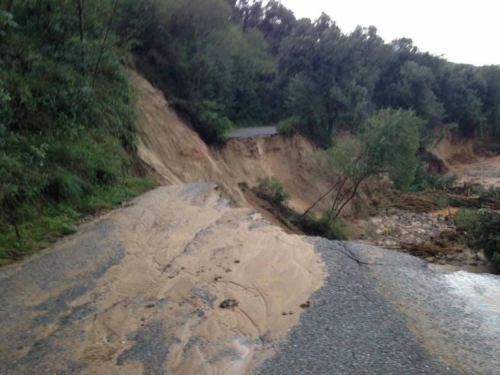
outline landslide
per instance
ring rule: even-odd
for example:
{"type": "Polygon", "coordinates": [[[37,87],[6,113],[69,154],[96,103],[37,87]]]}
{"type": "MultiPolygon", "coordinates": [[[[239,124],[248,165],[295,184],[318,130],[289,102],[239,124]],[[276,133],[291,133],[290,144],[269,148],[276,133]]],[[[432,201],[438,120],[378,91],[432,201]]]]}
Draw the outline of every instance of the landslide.
{"type": "Polygon", "coordinates": [[[485,144],[480,143],[477,139],[449,135],[443,139],[431,148],[430,152],[444,163],[447,169],[459,175],[461,183],[474,184],[479,184],[487,187],[491,186],[500,187],[500,156],[491,156],[485,144]]]}
{"type": "MultiPolygon", "coordinates": [[[[139,157],[158,175],[160,184],[177,184],[214,181],[222,191],[237,206],[247,206],[248,203],[237,184],[244,183],[251,187],[255,186],[260,178],[273,175],[282,183],[285,189],[291,196],[290,207],[298,211],[304,210],[329,189],[328,182],[317,182],[314,177],[314,160],[312,155],[316,151],[316,147],[301,136],[286,138],[282,136],[261,137],[244,139],[231,139],[222,147],[208,147],[200,138],[197,133],[188,126],[169,108],[169,104],[162,92],[153,87],[148,81],[135,72],[131,72],[131,80],[137,96],[137,106],[138,110],[137,121],[139,140],[139,157]]],[[[331,202],[326,198],[316,209],[327,210],[331,202]]]]}
{"type": "Polygon", "coordinates": [[[78,374],[82,375],[193,374],[244,374],[271,354],[266,348],[269,342],[282,339],[299,320],[305,309],[300,307],[324,282],[326,276],[321,256],[304,237],[288,234],[262,220],[261,216],[246,208],[232,208],[222,199],[214,184],[202,183],[159,187],[81,228],[77,234],[56,244],[50,249],[22,263],[0,270],[0,374],[78,374]]]}

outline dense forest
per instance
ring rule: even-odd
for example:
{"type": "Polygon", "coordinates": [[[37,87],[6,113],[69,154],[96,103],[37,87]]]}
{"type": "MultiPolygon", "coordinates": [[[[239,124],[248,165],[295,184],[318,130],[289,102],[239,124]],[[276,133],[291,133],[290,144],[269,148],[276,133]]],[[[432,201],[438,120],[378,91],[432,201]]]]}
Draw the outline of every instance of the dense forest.
{"type": "Polygon", "coordinates": [[[114,205],[149,188],[154,183],[141,175],[135,153],[134,96],[128,81],[126,67],[136,68],[164,91],[174,109],[190,123],[206,142],[220,142],[231,128],[252,125],[279,124],[280,130],[287,133],[300,132],[324,146],[330,146],[337,131],[344,130],[362,133],[367,121],[382,109],[411,110],[422,120],[420,139],[427,139],[445,125],[456,127],[465,135],[482,137],[500,134],[500,66],[477,67],[450,63],[439,57],[420,52],[407,37],[386,43],[372,26],[344,34],[330,17],[324,14],[316,20],[297,19],[292,12],[277,1],[223,0],[0,0],[0,258],[14,259],[37,247],[45,245],[61,234],[71,233],[82,216],[114,205]]]}
{"type": "Polygon", "coordinates": [[[411,39],[403,38],[386,43],[378,34],[376,27],[358,28],[352,33],[344,34],[330,17],[324,14],[316,20],[296,19],[292,11],[276,1],[222,0],[139,0],[124,2],[119,34],[134,39],[133,51],[140,59],[142,69],[172,98],[178,99],[177,107],[196,118],[195,123],[207,141],[225,131],[231,125],[282,123],[284,129],[299,131],[323,142],[328,142],[336,131],[343,128],[358,130],[375,111],[385,108],[413,109],[426,123],[427,135],[432,135],[434,127],[446,124],[457,124],[464,135],[495,135],[500,127],[500,66],[477,67],[450,63],[439,57],[420,52],[411,39]]]}

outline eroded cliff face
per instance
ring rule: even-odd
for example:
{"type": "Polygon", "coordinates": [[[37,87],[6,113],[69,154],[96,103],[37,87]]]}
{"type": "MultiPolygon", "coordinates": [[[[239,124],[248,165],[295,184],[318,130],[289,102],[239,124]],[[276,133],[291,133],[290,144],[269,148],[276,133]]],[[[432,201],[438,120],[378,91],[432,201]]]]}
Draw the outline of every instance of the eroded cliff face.
{"type": "Polygon", "coordinates": [[[21,264],[2,270],[0,289],[4,303],[0,311],[1,353],[0,370],[2,374],[54,373],[91,374],[244,374],[267,357],[266,342],[281,338],[297,323],[303,309],[299,306],[309,300],[310,294],[322,286],[325,275],[321,258],[303,237],[290,235],[262,220],[260,215],[249,209],[229,207],[228,202],[220,197],[213,183],[161,187],[86,226],[76,235],[65,240],[50,250],[21,264]]]}
{"type": "MultiPolygon", "coordinates": [[[[301,136],[286,138],[280,135],[243,139],[231,139],[221,148],[209,148],[192,129],[182,122],[170,108],[163,94],[137,73],[131,72],[132,83],[137,94],[139,145],[139,157],[159,175],[162,184],[176,184],[198,182],[215,182],[231,201],[238,206],[249,206],[237,184],[245,183],[252,187],[256,185],[259,179],[268,176],[275,176],[283,185],[285,189],[291,196],[290,206],[299,211],[304,210],[330,189],[329,183],[318,181],[314,174],[314,153],[317,149],[314,145],[301,136]]],[[[328,197],[318,205],[318,211],[328,209],[332,202],[328,197]]]]}

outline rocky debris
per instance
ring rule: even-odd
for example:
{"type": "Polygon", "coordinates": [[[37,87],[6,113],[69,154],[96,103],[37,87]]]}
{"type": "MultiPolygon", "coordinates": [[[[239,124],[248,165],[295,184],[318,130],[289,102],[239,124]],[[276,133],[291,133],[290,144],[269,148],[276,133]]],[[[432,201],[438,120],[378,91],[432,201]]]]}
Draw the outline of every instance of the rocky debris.
{"type": "Polygon", "coordinates": [[[310,307],[311,305],[310,301],[307,301],[307,302],[300,305],[301,308],[305,309],[310,307]]]}
{"type": "Polygon", "coordinates": [[[239,303],[236,300],[232,299],[226,299],[228,300],[224,300],[220,305],[220,308],[225,309],[233,308],[237,307],[239,303]]]}
{"type": "Polygon", "coordinates": [[[399,209],[391,208],[382,216],[377,216],[359,223],[365,234],[362,238],[362,242],[377,246],[404,251],[424,259],[429,263],[444,265],[448,264],[456,266],[479,265],[487,265],[488,261],[481,254],[477,255],[471,251],[458,235],[452,217],[443,213],[415,213],[399,209]]]}
{"type": "Polygon", "coordinates": [[[418,244],[423,242],[428,241],[446,231],[454,231],[455,227],[453,222],[450,217],[445,217],[442,215],[435,215],[427,213],[415,213],[397,209],[390,209],[386,215],[374,217],[360,223],[365,232],[365,236],[364,240],[374,245],[385,247],[392,247],[397,246],[401,242],[418,244]]]}

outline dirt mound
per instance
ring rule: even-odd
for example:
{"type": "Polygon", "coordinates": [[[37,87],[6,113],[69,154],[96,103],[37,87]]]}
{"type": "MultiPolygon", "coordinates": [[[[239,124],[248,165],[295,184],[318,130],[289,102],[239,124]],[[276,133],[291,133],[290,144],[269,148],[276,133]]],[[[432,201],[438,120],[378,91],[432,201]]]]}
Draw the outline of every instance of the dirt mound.
{"type": "MultiPolygon", "coordinates": [[[[275,176],[283,185],[285,189],[291,196],[290,206],[299,211],[304,210],[318,198],[329,190],[329,184],[315,180],[313,154],[316,150],[315,146],[299,135],[289,139],[279,135],[262,137],[228,140],[225,146],[216,149],[207,147],[197,134],[185,124],[178,117],[169,107],[164,95],[147,81],[135,72],[131,72],[132,83],[137,93],[139,144],[139,155],[159,176],[162,184],[176,184],[215,181],[224,193],[238,206],[249,205],[237,184],[245,183],[252,187],[256,185],[259,179],[268,176],[275,176]]],[[[323,211],[329,208],[331,201],[326,199],[316,208],[323,211]]]]}

